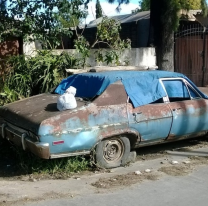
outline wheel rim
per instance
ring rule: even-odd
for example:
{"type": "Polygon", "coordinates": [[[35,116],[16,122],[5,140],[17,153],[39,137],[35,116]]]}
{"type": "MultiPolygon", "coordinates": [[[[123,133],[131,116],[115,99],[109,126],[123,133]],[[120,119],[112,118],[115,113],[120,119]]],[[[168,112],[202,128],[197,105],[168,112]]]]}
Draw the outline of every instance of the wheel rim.
{"type": "Polygon", "coordinates": [[[124,152],[124,146],[123,142],[119,139],[113,139],[106,141],[104,145],[103,152],[103,156],[106,161],[106,162],[110,163],[119,161],[122,157],[124,152]]]}

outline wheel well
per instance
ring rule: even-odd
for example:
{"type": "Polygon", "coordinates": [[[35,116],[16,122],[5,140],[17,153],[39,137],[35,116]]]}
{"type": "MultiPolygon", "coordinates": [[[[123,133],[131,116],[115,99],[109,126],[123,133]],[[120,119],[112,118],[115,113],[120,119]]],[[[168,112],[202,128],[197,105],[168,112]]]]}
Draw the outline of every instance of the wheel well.
{"type": "Polygon", "coordinates": [[[124,136],[128,138],[130,142],[131,149],[134,148],[135,148],[136,143],[139,137],[134,134],[130,133],[123,133],[119,134],[110,136],[107,137],[102,139],[101,141],[105,139],[109,139],[113,137],[119,137],[124,136]]]}
{"type": "Polygon", "coordinates": [[[125,134],[121,134],[120,136],[124,136],[123,135],[127,137],[129,139],[130,143],[131,149],[134,148],[138,139],[138,138],[135,134],[127,133],[123,133],[125,134]]]}

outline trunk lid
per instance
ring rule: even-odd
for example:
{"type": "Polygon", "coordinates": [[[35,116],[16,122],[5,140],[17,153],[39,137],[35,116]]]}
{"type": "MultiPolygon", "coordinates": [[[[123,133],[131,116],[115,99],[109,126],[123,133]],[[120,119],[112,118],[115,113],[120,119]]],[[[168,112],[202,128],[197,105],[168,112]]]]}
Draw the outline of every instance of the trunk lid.
{"type": "MultiPolygon", "coordinates": [[[[60,111],[57,108],[57,100],[59,96],[58,94],[45,93],[28,98],[0,107],[0,117],[4,119],[6,121],[14,125],[23,129],[29,130],[35,134],[37,134],[39,126],[43,120],[57,115],[61,113],[62,112],[69,112],[72,110],[60,111]]],[[[86,102],[81,101],[77,101],[77,107],[76,109],[86,104],[84,103],[86,102]]]]}

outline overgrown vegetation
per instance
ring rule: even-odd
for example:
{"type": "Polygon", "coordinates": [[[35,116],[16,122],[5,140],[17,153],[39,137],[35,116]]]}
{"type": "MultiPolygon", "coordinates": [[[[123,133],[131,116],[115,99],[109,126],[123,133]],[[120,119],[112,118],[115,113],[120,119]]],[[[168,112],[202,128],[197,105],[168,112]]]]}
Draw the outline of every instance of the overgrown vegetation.
{"type": "MultiPolygon", "coordinates": [[[[176,0],[175,3],[176,4],[178,4],[178,6],[180,9],[189,10],[198,10],[200,9],[205,10],[206,8],[206,2],[203,0],[176,0]]],[[[140,1],[139,2],[139,8],[137,8],[131,12],[135,13],[143,11],[147,11],[150,10],[150,0],[142,0],[140,1]]]]}
{"type": "Polygon", "coordinates": [[[16,56],[9,57],[6,62],[7,71],[4,75],[2,79],[2,86],[0,92],[0,103],[1,105],[15,101],[33,95],[49,91],[53,88],[58,85],[58,84],[66,75],[65,69],[71,67],[75,66],[76,62],[73,56],[66,53],[62,53],[61,55],[56,55],[51,52],[53,51],[41,50],[42,51],[37,51],[37,55],[33,57],[25,57],[24,55],[16,56]]]}
{"type": "Polygon", "coordinates": [[[94,42],[90,45],[84,37],[76,32],[77,38],[75,41],[75,47],[78,53],[80,53],[81,57],[80,61],[83,61],[82,66],[85,67],[86,65],[86,58],[89,57],[90,51],[92,49],[97,45],[107,45],[107,47],[111,50],[99,49],[99,50],[95,52],[95,56],[97,63],[104,62],[108,65],[119,65],[119,58],[122,53],[125,49],[130,49],[131,47],[131,43],[130,39],[122,40],[119,33],[121,29],[121,25],[120,24],[117,20],[106,17],[103,17],[102,21],[97,26],[96,38],[95,38],[94,42]]]}
{"type": "Polygon", "coordinates": [[[69,36],[73,33],[67,28],[75,24],[78,25],[87,14],[85,7],[79,7],[85,4],[83,0],[38,0],[40,1],[32,0],[2,0],[0,3],[0,42],[5,40],[9,37],[14,36],[23,38],[24,41],[32,41],[37,40],[41,41],[43,47],[48,47],[48,45],[51,45],[51,49],[55,47],[60,44],[61,38],[62,35],[69,36]]]}
{"type": "Polygon", "coordinates": [[[81,156],[65,158],[48,160],[41,159],[33,155],[22,150],[22,149],[12,145],[6,141],[0,140],[0,155],[1,157],[0,162],[1,166],[0,171],[1,176],[15,176],[29,174],[46,176],[46,179],[50,175],[50,178],[64,178],[69,176],[74,173],[85,171],[90,169],[90,158],[81,156]]]}

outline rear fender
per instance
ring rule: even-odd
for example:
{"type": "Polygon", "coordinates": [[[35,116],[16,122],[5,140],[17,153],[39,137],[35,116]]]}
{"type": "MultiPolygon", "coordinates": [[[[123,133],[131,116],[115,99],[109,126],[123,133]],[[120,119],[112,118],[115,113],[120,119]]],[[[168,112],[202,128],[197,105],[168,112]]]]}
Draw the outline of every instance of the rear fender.
{"type": "Polygon", "coordinates": [[[110,131],[107,133],[100,134],[99,138],[98,138],[99,140],[95,146],[101,141],[108,138],[115,136],[121,136],[121,135],[125,136],[130,139],[131,148],[134,148],[136,144],[140,142],[141,140],[141,138],[139,132],[137,130],[130,128],[124,128],[126,129],[121,129],[110,131]]]}

